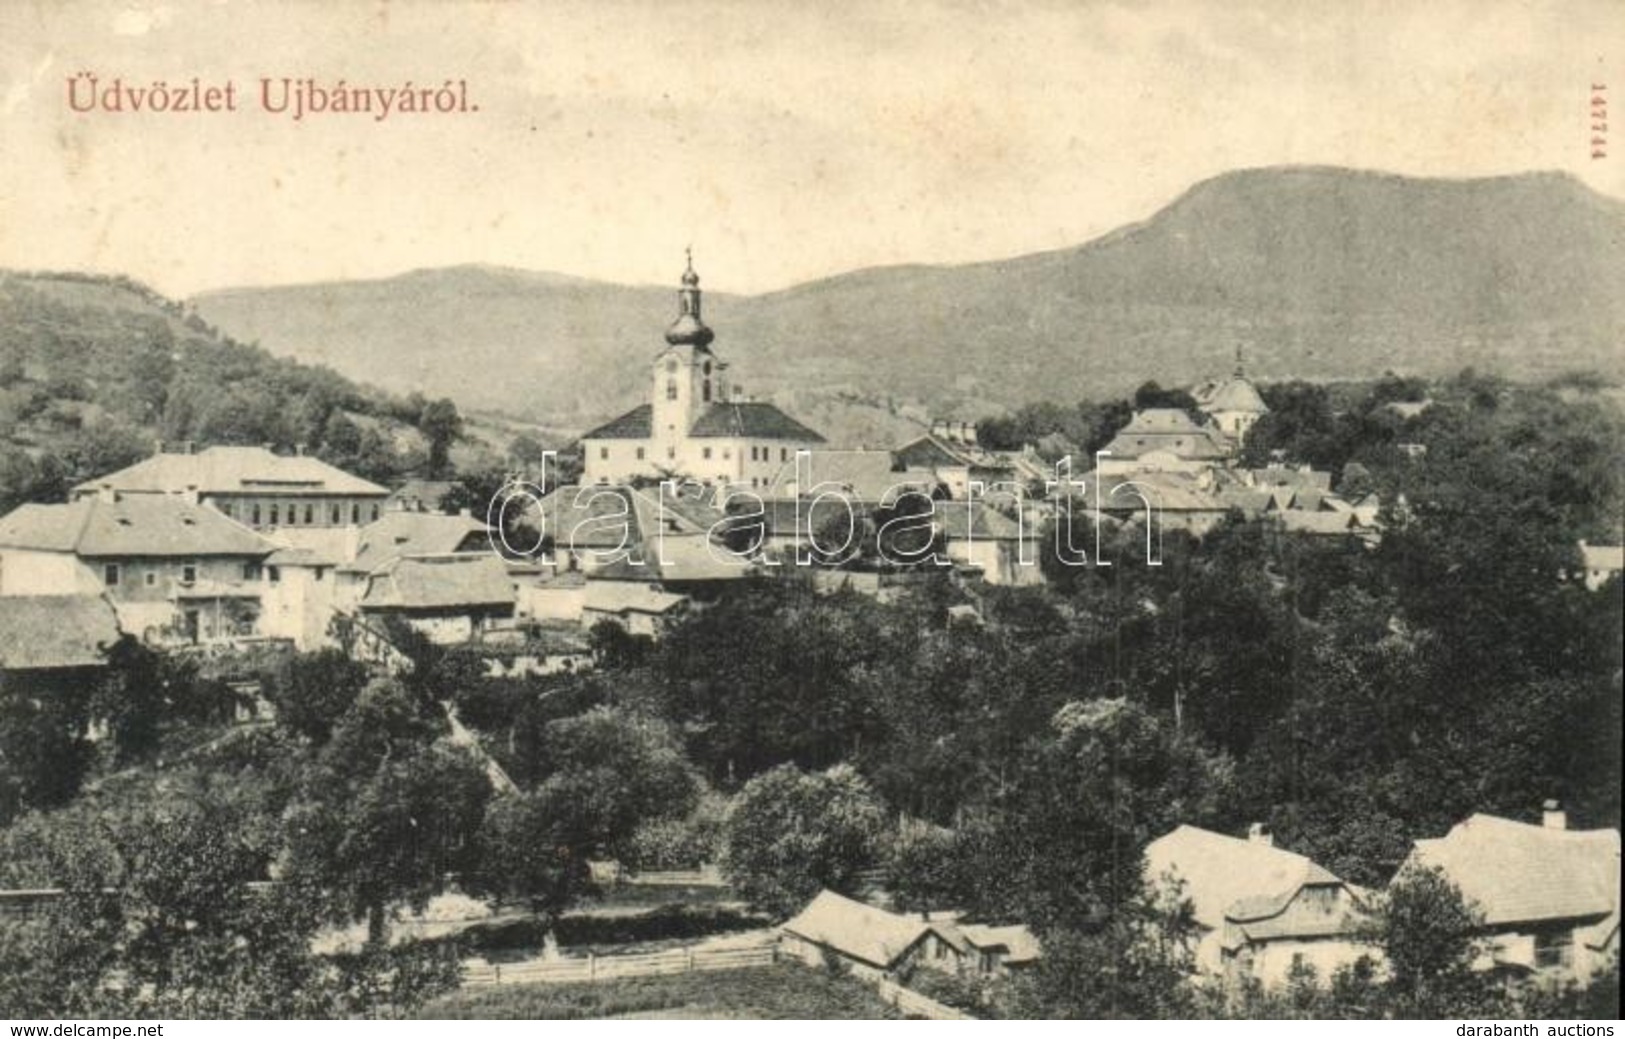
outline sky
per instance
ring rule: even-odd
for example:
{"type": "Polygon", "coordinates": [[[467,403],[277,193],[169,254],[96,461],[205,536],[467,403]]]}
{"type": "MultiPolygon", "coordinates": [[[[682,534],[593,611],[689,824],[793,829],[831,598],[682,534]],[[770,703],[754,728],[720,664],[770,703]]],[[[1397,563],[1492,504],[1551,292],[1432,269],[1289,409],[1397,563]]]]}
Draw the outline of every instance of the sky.
{"type": "Polygon", "coordinates": [[[1625,197],[1625,12],[1615,0],[1380,2],[1376,0],[1261,2],[753,2],[433,3],[0,0],[0,268],[126,273],[175,296],[223,287],[383,277],[416,268],[477,262],[631,283],[671,283],[690,244],[708,288],[757,293],[848,270],[892,263],[964,263],[1074,245],[1154,213],[1196,182],[1234,168],[1324,163],[1423,176],[1474,177],[1557,168],[1614,197],[1625,197]],[[475,112],[292,117],[259,109],[260,77],[386,88],[464,81],[475,112]],[[80,71],[130,86],[236,83],[237,112],[73,112],[67,84],[80,71]],[[1590,157],[1592,84],[1621,106],[1607,158],[1590,157]]]}

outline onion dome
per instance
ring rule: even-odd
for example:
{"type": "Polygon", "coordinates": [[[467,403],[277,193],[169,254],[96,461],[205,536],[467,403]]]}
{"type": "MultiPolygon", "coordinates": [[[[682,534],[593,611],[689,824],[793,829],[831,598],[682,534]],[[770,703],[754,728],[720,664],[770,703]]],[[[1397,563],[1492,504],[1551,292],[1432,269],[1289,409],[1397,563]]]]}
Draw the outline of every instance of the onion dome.
{"type": "Polygon", "coordinates": [[[701,291],[699,287],[699,277],[693,268],[691,252],[689,250],[687,266],[681,277],[681,287],[679,291],[680,314],[667,330],[664,337],[670,345],[688,345],[700,348],[706,348],[714,339],[714,333],[704,323],[701,317],[701,291]]]}

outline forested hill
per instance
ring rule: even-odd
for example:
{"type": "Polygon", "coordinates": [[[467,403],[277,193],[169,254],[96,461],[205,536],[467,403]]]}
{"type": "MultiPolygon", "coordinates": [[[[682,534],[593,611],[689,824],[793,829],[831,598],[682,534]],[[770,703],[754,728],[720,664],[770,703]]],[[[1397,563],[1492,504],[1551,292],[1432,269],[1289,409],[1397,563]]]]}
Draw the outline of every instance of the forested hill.
{"type": "Polygon", "coordinates": [[[424,462],[423,439],[416,429],[426,404],[421,398],[398,398],[357,384],[331,370],[284,359],[224,336],[184,305],[125,278],[74,274],[0,272],[0,513],[25,500],[58,500],[73,483],[124,466],[153,452],[156,442],[269,443],[288,450],[298,444],[341,466],[376,479],[386,479],[424,462]]]}
{"type": "MultiPolygon", "coordinates": [[[[1620,375],[1625,302],[1613,289],[1625,271],[1625,205],[1556,172],[1462,180],[1424,179],[1332,168],[1272,168],[1234,172],[1200,183],[1148,219],[1077,247],[990,263],[865,269],[756,297],[707,292],[707,312],[719,349],[751,392],[808,397],[867,392],[922,402],[935,412],[977,414],[1034,400],[1101,399],[1153,378],[1173,386],[1227,369],[1238,346],[1255,374],[1271,380],[1370,378],[1386,370],[1433,377],[1471,367],[1539,380],[1582,368],[1620,375]]],[[[413,272],[385,280],[222,291],[198,297],[201,312],[235,334],[398,390],[418,382],[473,406],[499,407],[581,426],[638,402],[645,363],[674,307],[669,288],[610,284],[499,268],[461,267],[413,272]]]]}

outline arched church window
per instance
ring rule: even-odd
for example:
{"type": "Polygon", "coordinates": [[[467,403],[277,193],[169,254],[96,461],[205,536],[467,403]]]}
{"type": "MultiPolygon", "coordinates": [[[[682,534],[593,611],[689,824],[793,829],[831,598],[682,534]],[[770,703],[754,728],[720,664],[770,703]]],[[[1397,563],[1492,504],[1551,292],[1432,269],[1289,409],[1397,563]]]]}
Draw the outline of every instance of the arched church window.
{"type": "Polygon", "coordinates": [[[676,379],[668,379],[666,386],[666,399],[669,401],[675,401],[678,397],[678,384],[676,379]]]}
{"type": "Polygon", "coordinates": [[[709,376],[712,372],[712,363],[708,361],[703,364],[703,374],[709,376]]]}
{"type": "Polygon", "coordinates": [[[678,369],[678,361],[674,358],[669,358],[666,363],[666,370],[670,373],[675,373],[678,369]]]}
{"type": "Polygon", "coordinates": [[[702,397],[704,402],[710,402],[712,398],[712,391],[710,378],[706,378],[702,385],[702,397]]]}

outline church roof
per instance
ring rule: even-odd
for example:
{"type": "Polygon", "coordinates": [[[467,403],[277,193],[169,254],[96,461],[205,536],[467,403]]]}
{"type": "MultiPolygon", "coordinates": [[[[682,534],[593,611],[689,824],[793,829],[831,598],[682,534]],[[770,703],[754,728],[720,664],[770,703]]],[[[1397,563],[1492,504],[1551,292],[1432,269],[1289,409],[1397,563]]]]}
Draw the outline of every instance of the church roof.
{"type": "Polygon", "coordinates": [[[696,419],[690,431],[691,437],[740,437],[790,440],[821,443],[825,440],[823,436],[795,420],[771,403],[761,402],[733,402],[713,404],[696,419]]]}
{"type": "Polygon", "coordinates": [[[584,434],[581,440],[612,439],[648,439],[652,434],[652,405],[644,404],[636,407],[616,418],[584,434]]]}
{"type": "MultiPolygon", "coordinates": [[[[693,423],[688,435],[695,438],[732,437],[785,440],[815,443],[825,443],[824,437],[792,418],[773,404],[764,402],[712,403],[693,423]]],[[[649,439],[652,435],[652,405],[643,404],[583,435],[581,440],[622,439],[649,439]]]]}
{"type": "Polygon", "coordinates": [[[1257,414],[1267,413],[1269,409],[1251,381],[1242,376],[1236,376],[1218,385],[1212,392],[1210,397],[1202,403],[1203,409],[1211,413],[1224,411],[1245,412],[1257,414]]]}

